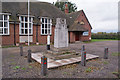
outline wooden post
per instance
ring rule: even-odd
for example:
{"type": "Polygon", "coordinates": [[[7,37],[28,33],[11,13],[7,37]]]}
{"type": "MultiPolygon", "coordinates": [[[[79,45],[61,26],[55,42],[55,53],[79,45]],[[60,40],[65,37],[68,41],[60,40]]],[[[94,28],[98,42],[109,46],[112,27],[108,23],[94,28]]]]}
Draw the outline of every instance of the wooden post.
{"type": "Polygon", "coordinates": [[[28,50],[28,63],[32,62],[31,54],[31,50],[28,50]]]}
{"type": "Polygon", "coordinates": [[[85,45],[82,46],[82,51],[85,51],[85,45]]]}
{"type": "Polygon", "coordinates": [[[20,56],[23,56],[23,47],[24,46],[20,45],[20,56]]]}
{"type": "Polygon", "coordinates": [[[41,73],[44,77],[47,73],[47,57],[43,56],[42,58],[41,56],[41,73]]]}
{"type": "Polygon", "coordinates": [[[81,64],[82,66],[86,66],[86,51],[82,51],[81,60],[81,64]]]}
{"type": "Polygon", "coordinates": [[[108,59],[108,49],[109,48],[105,47],[104,52],[104,59],[108,59]]]}

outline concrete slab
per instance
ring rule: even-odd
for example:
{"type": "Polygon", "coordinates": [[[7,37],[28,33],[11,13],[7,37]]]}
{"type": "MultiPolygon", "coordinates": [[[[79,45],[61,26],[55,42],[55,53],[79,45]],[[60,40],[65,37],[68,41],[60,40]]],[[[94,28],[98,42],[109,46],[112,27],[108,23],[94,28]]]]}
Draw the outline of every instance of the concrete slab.
{"type": "MultiPolygon", "coordinates": [[[[48,69],[53,68],[59,67],[65,65],[72,64],[73,63],[80,62],[81,61],[81,57],[77,57],[73,58],[66,59],[58,60],[53,60],[48,58],[47,61],[48,59],[48,66],[47,67],[48,69]]],[[[41,57],[43,56],[42,53],[32,53],[32,58],[38,62],[39,63],[41,63],[41,57]]],[[[95,59],[95,58],[99,58],[99,56],[94,55],[90,54],[86,54],[86,60],[95,59]]]]}

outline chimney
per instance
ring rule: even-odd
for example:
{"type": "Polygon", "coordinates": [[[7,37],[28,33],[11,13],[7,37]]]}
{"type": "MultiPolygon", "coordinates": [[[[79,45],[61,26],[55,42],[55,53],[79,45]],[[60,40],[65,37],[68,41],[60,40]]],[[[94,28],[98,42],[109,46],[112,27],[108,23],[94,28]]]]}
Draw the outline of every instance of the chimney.
{"type": "Polygon", "coordinates": [[[68,7],[68,3],[66,1],[65,6],[65,14],[69,13],[68,7]]]}

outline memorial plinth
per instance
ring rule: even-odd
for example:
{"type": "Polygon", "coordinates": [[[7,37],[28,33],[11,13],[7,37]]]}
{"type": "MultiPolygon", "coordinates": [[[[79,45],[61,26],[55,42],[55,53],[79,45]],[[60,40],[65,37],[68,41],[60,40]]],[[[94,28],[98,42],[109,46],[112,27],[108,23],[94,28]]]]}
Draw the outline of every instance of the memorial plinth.
{"type": "Polygon", "coordinates": [[[81,55],[78,55],[81,53],[79,52],[80,53],[70,50],[68,47],[68,30],[66,22],[66,19],[62,18],[57,18],[56,20],[56,24],[54,36],[54,47],[50,47],[52,48],[46,52],[45,55],[45,56],[55,60],[64,59],[76,57],[81,55]]]}

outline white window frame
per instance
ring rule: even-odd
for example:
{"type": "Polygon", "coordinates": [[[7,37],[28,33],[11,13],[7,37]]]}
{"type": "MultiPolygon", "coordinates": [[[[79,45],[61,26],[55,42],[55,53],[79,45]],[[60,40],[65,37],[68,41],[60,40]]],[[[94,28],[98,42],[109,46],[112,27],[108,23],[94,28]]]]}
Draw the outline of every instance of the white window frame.
{"type": "MultiPolygon", "coordinates": [[[[26,23],[27,25],[28,26],[28,16],[24,15],[20,15],[22,16],[19,16],[19,22],[20,20],[19,27],[19,35],[29,35],[28,34],[28,27],[26,28],[25,25],[26,23]],[[22,22],[21,17],[23,17],[23,21],[22,22]],[[23,32],[25,33],[22,33],[22,29],[25,31],[23,32]],[[25,21],[25,18],[27,18],[27,21],[25,21]],[[27,30],[27,34],[26,34],[25,30],[27,30]],[[23,24],[23,28],[22,28],[22,24],[23,24]]],[[[29,33],[31,35],[33,35],[33,17],[31,16],[30,15],[31,21],[29,20],[30,21],[29,24],[31,24],[31,28],[29,28],[30,31],[31,29],[31,33],[29,33]]]]}
{"type": "Polygon", "coordinates": [[[3,19],[1,20],[0,21],[3,25],[4,26],[0,26],[0,30],[1,28],[3,30],[2,33],[2,34],[0,32],[0,35],[5,35],[10,35],[9,28],[9,15],[11,14],[5,13],[0,13],[0,16],[1,14],[3,19]],[[5,27],[5,24],[3,23],[7,22],[7,27],[5,27]],[[8,29],[7,33],[5,34],[5,29],[8,29]],[[4,20],[4,17],[7,16],[7,20],[4,20]]]}
{"type": "Polygon", "coordinates": [[[48,35],[49,34],[52,35],[52,19],[51,19],[47,17],[41,17],[41,21],[40,19],[41,22],[41,35],[48,35]],[[45,23],[45,19],[47,19],[47,23],[45,23]],[[45,26],[45,24],[47,24],[47,27],[46,29],[45,26]],[[44,19],[44,22],[42,22],[42,19],[44,19]],[[48,20],[50,20],[50,23],[48,23],[48,20]],[[44,32],[43,34],[42,30],[44,29],[44,32]],[[43,29],[42,26],[43,24],[44,26],[44,27],[43,29]],[[50,26],[50,27],[49,29],[48,26],[49,24],[50,26]],[[49,31],[48,30],[50,29],[50,32],[50,33],[48,33],[49,31]],[[45,31],[47,29],[47,30],[47,34],[45,31]]]}
{"type": "Polygon", "coordinates": [[[83,36],[88,36],[89,35],[89,31],[85,31],[84,33],[83,31],[83,36]]]}

